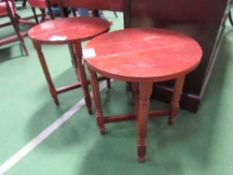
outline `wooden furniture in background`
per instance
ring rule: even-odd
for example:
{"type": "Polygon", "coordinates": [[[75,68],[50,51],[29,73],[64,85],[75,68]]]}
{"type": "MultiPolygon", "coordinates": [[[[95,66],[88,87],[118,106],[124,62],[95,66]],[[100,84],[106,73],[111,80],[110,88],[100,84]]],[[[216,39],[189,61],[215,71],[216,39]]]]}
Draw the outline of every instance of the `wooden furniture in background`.
{"type": "Polygon", "coordinates": [[[96,111],[96,117],[100,133],[104,135],[105,131],[104,123],[116,122],[135,119],[136,117],[138,132],[138,161],[143,162],[147,147],[146,143],[147,123],[148,117],[159,117],[165,115],[169,116],[168,122],[172,125],[175,121],[176,115],[179,109],[179,101],[182,90],[185,77],[188,73],[195,69],[199,63],[202,55],[202,50],[197,42],[191,38],[182,34],[160,29],[150,28],[142,28],[134,29],[132,28],[108,33],[101,35],[89,41],[84,52],[89,52],[93,54],[86,57],[86,62],[91,75],[91,82],[94,96],[96,111]],[[99,89],[96,72],[104,76],[118,80],[130,82],[133,84],[133,88],[135,107],[135,114],[127,114],[104,117],[103,114],[99,89]],[[174,90],[170,107],[167,109],[162,109],[149,112],[150,98],[152,91],[152,86],[154,82],[164,82],[162,81],[175,80],[174,90]]]}
{"type": "MultiPolygon", "coordinates": [[[[74,9],[80,8],[84,8],[86,9],[95,11],[96,10],[107,10],[114,11],[119,11],[123,12],[124,18],[123,16],[124,22],[124,28],[126,28],[130,27],[130,13],[131,9],[130,8],[131,0],[92,0],[61,0],[62,2],[62,6],[60,7],[61,11],[66,7],[70,7],[74,9]]],[[[64,14],[63,15],[64,17],[64,14]]]]}
{"type": "MultiPolygon", "coordinates": [[[[203,96],[214,64],[221,38],[222,19],[223,19],[225,10],[228,9],[229,4],[227,4],[227,0],[152,0],[131,0],[131,21],[132,27],[156,27],[163,28],[185,33],[193,37],[199,42],[203,49],[203,58],[199,67],[187,77],[185,82],[181,100],[181,107],[193,111],[197,111],[199,105],[203,96]]],[[[174,82],[169,82],[154,86],[152,96],[163,101],[169,102],[173,90],[172,86],[174,82]]]]}
{"type": "Polygon", "coordinates": [[[3,24],[0,25],[0,27],[5,27],[9,25],[12,25],[16,34],[11,36],[5,37],[1,39],[0,40],[0,46],[3,45],[7,44],[11,42],[20,41],[21,44],[24,51],[26,55],[28,55],[28,51],[24,41],[24,36],[26,36],[26,32],[22,32],[20,31],[19,22],[19,17],[16,12],[14,4],[13,4],[14,2],[10,0],[2,0],[4,1],[0,2],[0,18],[3,17],[8,17],[10,20],[10,22],[3,24]]]}
{"type": "Polygon", "coordinates": [[[46,16],[46,10],[47,8],[50,18],[50,19],[54,19],[55,17],[55,16],[51,8],[52,6],[53,5],[58,3],[60,1],[58,0],[28,0],[28,2],[30,5],[31,6],[34,17],[35,20],[37,24],[39,23],[38,16],[36,13],[36,8],[39,8],[41,12],[42,15],[41,22],[45,20],[46,16]]]}

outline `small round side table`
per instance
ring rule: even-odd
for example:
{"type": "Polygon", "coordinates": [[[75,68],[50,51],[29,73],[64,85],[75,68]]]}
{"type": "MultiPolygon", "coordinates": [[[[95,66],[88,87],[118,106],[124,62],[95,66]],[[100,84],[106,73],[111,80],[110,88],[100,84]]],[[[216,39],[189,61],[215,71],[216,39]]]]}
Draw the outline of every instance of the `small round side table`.
{"type": "Polygon", "coordinates": [[[82,87],[84,93],[86,105],[89,113],[91,113],[91,101],[88,86],[89,81],[87,81],[84,69],[82,63],[82,54],[81,41],[87,40],[106,32],[109,30],[111,24],[107,21],[103,19],[92,17],[80,17],[76,18],[64,18],[56,20],[52,20],[45,22],[39,24],[30,29],[28,33],[29,36],[32,40],[35,48],[45,76],[47,81],[50,92],[55,104],[59,105],[57,94],[80,87],[82,87]],[[71,54],[73,63],[80,83],[77,83],[58,88],[55,88],[46,63],[44,55],[41,49],[42,44],[58,45],[61,44],[68,44],[70,49],[71,54]]]}
{"type": "Polygon", "coordinates": [[[146,145],[147,125],[148,117],[158,117],[168,115],[168,124],[174,124],[179,107],[179,102],[182,91],[184,81],[186,75],[197,67],[201,59],[202,54],[202,50],[198,43],[193,39],[183,34],[161,29],[151,28],[137,28],[135,29],[127,29],[104,34],[89,41],[84,51],[91,53],[85,58],[89,70],[91,74],[91,83],[93,88],[96,111],[96,118],[100,133],[104,134],[105,130],[104,125],[106,123],[136,119],[138,132],[138,160],[143,163],[146,150],[146,145]],[[133,94],[135,105],[135,114],[127,114],[104,117],[103,115],[99,89],[97,79],[97,73],[101,74],[107,77],[119,80],[130,82],[133,84],[133,94]],[[152,86],[154,82],[160,82],[170,80],[175,79],[174,90],[170,107],[166,109],[162,109],[154,111],[149,111],[150,97],[152,90],[152,86]]]}

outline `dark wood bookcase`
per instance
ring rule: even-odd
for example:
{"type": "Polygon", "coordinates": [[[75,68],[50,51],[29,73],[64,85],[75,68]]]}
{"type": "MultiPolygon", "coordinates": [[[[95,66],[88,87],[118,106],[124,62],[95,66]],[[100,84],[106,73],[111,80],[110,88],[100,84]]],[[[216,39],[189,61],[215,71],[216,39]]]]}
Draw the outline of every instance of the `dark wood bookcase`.
{"type": "MultiPolygon", "coordinates": [[[[221,27],[225,16],[226,18],[226,10],[230,3],[226,0],[131,0],[131,27],[154,27],[165,28],[184,33],[193,37],[199,42],[203,49],[203,55],[202,60],[198,68],[193,72],[187,76],[180,104],[182,108],[195,112],[197,110],[202,98],[212,70],[221,38],[221,27]]],[[[173,81],[165,82],[161,84],[154,84],[153,93],[152,97],[166,102],[170,101],[173,88],[173,81]]]]}

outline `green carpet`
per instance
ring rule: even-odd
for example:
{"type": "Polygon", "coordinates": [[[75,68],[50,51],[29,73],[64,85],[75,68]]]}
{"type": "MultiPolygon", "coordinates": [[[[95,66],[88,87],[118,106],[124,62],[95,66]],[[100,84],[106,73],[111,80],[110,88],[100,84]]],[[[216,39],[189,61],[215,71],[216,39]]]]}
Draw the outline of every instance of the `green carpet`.
{"type": "MultiPolygon", "coordinates": [[[[204,97],[199,110],[196,114],[181,110],[178,115],[176,124],[172,127],[168,126],[166,118],[155,119],[149,120],[148,133],[148,150],[145,163],[140,165],[137,161],[136,150],[137,133],[134,121],[106,125],[107,135],[101,136],[98,132],[94,115],[88,115],[84,107],[27,156],[21,160],[5,174],[8,175],[54,175],[99,175],[103,174],[114,175],[143,175],[218,175],[231,175],[233,171],[232,159],[233,155],[233,132],[232,127],[233,119],[232,115],[233,83],[232,79],[233,69],[233,62],[231,58],[233,54],[233,33],[228,25],[219,53],[219,54],[204,97]]],[[[56,108],[51,98],[35,52],[29,39],[25,39],[31,56],[23,57],[18,42],[0,48],[0,115],[1,119],[0,126],[0,165],[8,159],[33,138],[42,131],[83,97],[80,89],[59,95],[61,106],[56,108]]],[[[57,86],[76,81],[67,46],[44,46],[45,55],[54,81],[57,86]]],[[[105,89],[102,93],[103,105],[105,114],[115,114],[133,111],[130,101],[130,95],[126,90],[125,82],[114,81],[111,90],[105,89]]],[[[122,28],[122,21],[111,13],[107,13],[107,18],[113,22],[113,29],[122,28]]],[[[152,101],[152,107],[167,105],[156,101],[152,101]]]]}

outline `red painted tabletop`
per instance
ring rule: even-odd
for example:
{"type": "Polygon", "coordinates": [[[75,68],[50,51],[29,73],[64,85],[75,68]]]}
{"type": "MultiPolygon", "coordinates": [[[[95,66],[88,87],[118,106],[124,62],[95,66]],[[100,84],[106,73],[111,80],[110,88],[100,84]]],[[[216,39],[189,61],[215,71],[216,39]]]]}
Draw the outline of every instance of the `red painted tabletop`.
{"type": "Polygon", "coordinates": [[[87,64],[90,68],[106,76],[120,80],[131,81],[159,81],[172,79],[177,77],[182,74],[183,75],[188,73],[198,66],[202,55],[202,50],[198,43],[193,39],[183,34],[161,29],[151,28],[137,28],[135,29],[128,29],[107,33],[97,37],[89,41],[86,47],[83,51],[83,54],[87,64]]]}
{"type": "Polygon", "coordinates": [[[78,17],[76,18],[65,18],[47,21],[39,24],[31,28],[28,33],[29,37],[33,40],[38,41],[44,43],[58,44],[62,44],[72,42],[79,40],[81,41],[86,40],[103,33],[109,30],[111,23],[103,19],[94,17],[78,17]]]}

